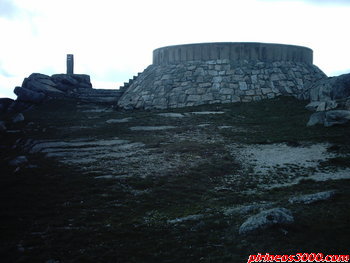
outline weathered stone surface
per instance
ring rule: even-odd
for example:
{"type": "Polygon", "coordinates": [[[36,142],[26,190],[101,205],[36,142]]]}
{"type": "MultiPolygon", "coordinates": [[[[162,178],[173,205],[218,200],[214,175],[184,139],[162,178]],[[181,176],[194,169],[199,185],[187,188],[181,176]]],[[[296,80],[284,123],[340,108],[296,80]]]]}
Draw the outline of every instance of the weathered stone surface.
{"type": "Polygon", "coordinates": [[[69,74],[71,75],[63,74],[56,74],[51,76],[52,81],[57,85],[56,88],[62,91],[66,91],[71,90],[75,88],[83,88],[92,89],[92,86],[90,81],[90,77],[89,75],[81,74],[69,74]]]}
{"type": "Polygon", "coordinates": [[[264,211],[263,211],[249,218],[240,226],[239,230],[239,234],[247,234],[256,232],[270,227],[276,225],[286,225],[294,223],[294,219],[292,214],[291,211],[285,208],[275,208],[264,211]]]}
{"type": "Polygon", "coordinates": [[[331,199],[336,193],[336,191],[332,190],[333,191],[328,191],[320,192],[313,194],[304,195],[293,197],[289,199],[289,202],[293,204],[296,203],[310,204],[315,202],[327,200],[331,199]]]}
{"type": "Polygon", "coordinates": [[[14,90],[14,92],[17,96],[17,100],[20,101],[28,102],[37,104],[43,101],[45,97],[45,94],[41,92],[38,92],[34,91],[21,87],[16,87],[14,90]]]}

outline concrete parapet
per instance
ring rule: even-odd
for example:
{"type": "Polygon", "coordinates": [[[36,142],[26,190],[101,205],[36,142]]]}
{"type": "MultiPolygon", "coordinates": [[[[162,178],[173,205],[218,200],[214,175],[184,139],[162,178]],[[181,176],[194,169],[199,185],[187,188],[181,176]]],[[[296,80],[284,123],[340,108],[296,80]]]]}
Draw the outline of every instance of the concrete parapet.
{"type": "Polygon", "coordinates": [[[241,61],[245,60],[250,61],[273,62],[277,61],[296,62],[311,64],[313,63],[313,51],[309,48],[300,46],[279,44],[245,42],[244,42],[226,42],[222,43],[205,43],[169,46],[160,48],[153,51],[153,65],[161,65],[174,64],[189,61],[227,60],[234,61],[241,61]]]}

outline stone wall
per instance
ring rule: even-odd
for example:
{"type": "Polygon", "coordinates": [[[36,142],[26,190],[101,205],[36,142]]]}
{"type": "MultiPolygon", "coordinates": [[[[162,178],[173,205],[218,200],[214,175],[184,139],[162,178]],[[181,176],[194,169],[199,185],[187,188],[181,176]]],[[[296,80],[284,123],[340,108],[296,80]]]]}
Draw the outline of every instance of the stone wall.
{"type": "Polygon", "coordinates": [[[304,93],[308,85],[318,80],[327,77],[322,71],[310,63],[289,61],[266,61],[244,60],[216,59],[217,60],[195,61],[184,61],[180,63],[169,64],[163,63],[151,65],[141,74],[133,82],[128,88],[118,102],[118,106],[127,109],[143,108],[146,109],[160,109],[193,106],[204,104],[258,101],[264,99],[273,98],[277,96],[284,95],[294,96],[300,99],[308,99],[308,93],[304,93]]]}

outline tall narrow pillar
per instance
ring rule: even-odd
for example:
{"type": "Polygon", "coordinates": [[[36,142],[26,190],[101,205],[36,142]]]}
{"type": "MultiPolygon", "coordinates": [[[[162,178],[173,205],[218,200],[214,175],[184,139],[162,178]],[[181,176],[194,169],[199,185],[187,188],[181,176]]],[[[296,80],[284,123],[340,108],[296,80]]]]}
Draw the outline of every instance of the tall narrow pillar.
{"type": "Polygon", "coordinates": [[[74,58],[73,54],[67,54],[67,74],[75,74],[73,73],[74,71],[74,58]]]}

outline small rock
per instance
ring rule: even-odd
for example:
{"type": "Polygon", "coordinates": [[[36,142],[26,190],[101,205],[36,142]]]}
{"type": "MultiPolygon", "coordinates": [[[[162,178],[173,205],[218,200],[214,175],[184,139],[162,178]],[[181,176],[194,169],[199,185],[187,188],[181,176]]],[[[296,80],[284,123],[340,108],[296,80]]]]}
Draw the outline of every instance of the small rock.
{"type": "Polygon", "coordinates": [[[245,234],[257,232],[257,231],[265,229],[275,225],[285,225],[292,224],[294,221],[291,211],[285,208],[274,208],[272,209],[266,210],[259,213],[249,218],[240,226],[239,230],[239,234],[245,234]]]}
{"type": "Polygon", "coordinates": [[[110,119],[105,122],[109,124],[118,123],[125,123],[130,121],[132,119],[130,118],[125,118],[121,119],[110,119]]]}
{"type": "Polygon", "coordinates": [[[0,132],[6,132],[7,128],[5,122],[4,121],[0,121],[0,132]]]}
{"type": "Polygon", "coordinates": [[[13,123],[16,123],[24,121],[24,117],[22,113],[19,113],[15,115],[12,120],[13,123]]]}
{"type": "Polygon", "coordinates": [[[197,214],[195,215],[190,215],[185,217],[173,219],[174,220],[168,220],[167,222],[171,224],[175,224],[184,222],[185,221],[192,221],[201,219],[205,216],[201,214],[197,214]]]}
{"type": "Polygon", "coordinates": [[[191,114],[198,115],[204,115],[219,114],[223,114],[226,112],[220,111],[201,111],[199,112],[191,112],[191,114]]]}
{"type": "Polygon", "coordinates": [[[293,204],[296,203],[310,204],[315,202],[327,200],[332,198],[336,193],[337,192],[333,190],[331,191],[326,191],[313,194],[303,195],[295,197],[290,198],[289,201],[289,202],[293,204]]]}
{"type": "Polygon", "coordinates": [[[157,115],[160,115],[158,116],[166,117],[177,118],[181,118],[185,117],[183,114],[179,113],[161,113],[157,115]]]}
{"type": "Polygon", "coordinates": [[[153,131],[162,130],[173,129],[177,127],[173,126],[136,126],[134,127],[130,127],[129,129],[133,131],[153,131]]]}
{"type": "Polygon", "coordinates": [[[321,102],[319,101],[313,101],[311,102],[305,106],[306,109],[312,111],[316,111],[316,110],[321,102]]]}
{"type": "Polygon", "coordinates": [[[325,116],[325,112],[316,112],[311,115],[307,124],[308,127],[313,126],[319,124],[324,124],[325,116]]]}
{"type": "Polygon", "coordinates": [[[28,158],[27,160],[26,156],[19,156],[15,158],[9,162],[9,165],[12,166],[20,166],[24,164],[28,163],[28,158]]]}

